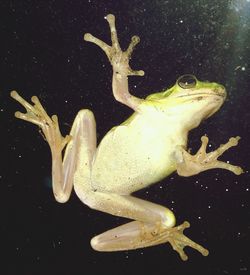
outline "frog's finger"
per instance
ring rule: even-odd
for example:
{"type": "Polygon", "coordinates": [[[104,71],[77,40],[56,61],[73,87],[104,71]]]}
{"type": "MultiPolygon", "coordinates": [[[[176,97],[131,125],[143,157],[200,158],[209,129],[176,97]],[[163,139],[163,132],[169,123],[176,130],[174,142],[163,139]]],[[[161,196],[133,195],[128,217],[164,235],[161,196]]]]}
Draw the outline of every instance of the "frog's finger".
{"type": "Polygon", "coordinates": [[[220,156],[226,151],[230,148],[238,145],[238,143],[240,139],[240,137],[238,136],[236,137],[231,137],[227,143],[220,145],[221,146],[214,151],[209,153],[208,156],[211,159],[216,159],[220,156]]]}
{"type": "Polygon", "coordinates": [[[93,43],[100,47],[106,54],[109,59],[110,59],[110,53],[111,47],[103,41],[97,38],[89,33],[87,33],[84,35],[84,39],[85,41],[93,43]]]}
{"type": "Polygon", "coordinates": [[[106,18],[108,22],[110,27],[111,35],[112,47],[117,51],[121,51],[120,45],[118,39],[117,32],[115,24],[115,16],[113,14],[109,14],[104,18],[106,18]]]}
{"type": "Polygon", "coordinates": [[[134,70],[129,70],[128,75],[132,76],[130,75],[139,76],[144,76],[145,72],[142,70],[136,70],[138,71],[134,70]]]}
{"type": "Polygon", "coordinates": [[[129,59],[135,47],[140,41],[140,40],[139,36],[133,36],[131,39],[131,41],[126,51],[126,53],[128,57],[129,59]]]}
{"type": "Polygon", "coordinates": [[[233,165],[222,161],[215,161],[215,163],[213,167],[211,168],[216,168],[225,169],[230,171],[237,175],[239,175],[245,172],[244,171],[240,166],[233,165]]]}
{"type": "Polygon", "coordinates": [[[200,149],[197,151],[196,156],[199,158],[197,159],[201,158],[204,158],[205,154],[206,156],[206,151],[209,140],[207,136],[205,136],[205,135],[201,137],[201,141],[202,143],[200,149]]]}

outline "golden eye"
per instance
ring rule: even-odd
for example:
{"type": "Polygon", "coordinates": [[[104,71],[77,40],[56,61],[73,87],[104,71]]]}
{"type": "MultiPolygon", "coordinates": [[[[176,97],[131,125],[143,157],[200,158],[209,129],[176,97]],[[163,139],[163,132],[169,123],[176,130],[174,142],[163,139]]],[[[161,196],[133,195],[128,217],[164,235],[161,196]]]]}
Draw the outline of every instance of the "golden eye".
{"type": "Polygon", "coordinates": [[[194,88],[196,86],[197,82],[197,80],[195,76],[188,74],[181,76],[177,81],[177,83],[181,88],[186,89],[194,88]]]}

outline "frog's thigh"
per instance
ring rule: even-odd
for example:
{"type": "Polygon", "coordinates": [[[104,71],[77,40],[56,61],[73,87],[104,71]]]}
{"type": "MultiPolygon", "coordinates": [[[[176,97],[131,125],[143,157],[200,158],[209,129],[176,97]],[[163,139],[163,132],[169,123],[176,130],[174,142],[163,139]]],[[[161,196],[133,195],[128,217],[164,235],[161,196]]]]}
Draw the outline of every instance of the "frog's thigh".
{"type": "Polygon", "coordinates": [[[149,233],[159,226],[162,226],[166,228],[174,226],[175,222],[175,217],[171,210],[162,206],[128,195],[123,195],[94,191],[88,188],[89,184],[81,184],[75,176],[75,190],[78,196],[82,201],[84,203],[93,209],[101,211],[114,215],[128,218],[135,221],[108,231],[92,239],[91,244],[95,250],[104,251],[109,251],[129,249],[146,246],[145,242],[141,239],[141,235],[144,229],[149,233]],[[131,243],[132,240],[136,240],[136,245],[131,243]]]}
{"type": "Polygon", "coordinates": [[[93,113],[89,109],[84,109],[79,111],[74,121],[70,132],[71,140],[68,145],[65,151],[63,162],[64,186],[69,181],[74,181],[74,176],[81,170],[81,176],[89,176],[91,168],[91,164],[96,150],[96,125],[93,113]]]}

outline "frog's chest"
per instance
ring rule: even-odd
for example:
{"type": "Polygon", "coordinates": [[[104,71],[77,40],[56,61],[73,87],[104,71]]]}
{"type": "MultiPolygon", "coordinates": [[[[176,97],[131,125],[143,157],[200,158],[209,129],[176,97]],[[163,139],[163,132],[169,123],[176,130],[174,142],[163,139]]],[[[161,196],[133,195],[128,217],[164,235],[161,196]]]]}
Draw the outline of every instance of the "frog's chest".
{"type": "Polygon", "coordinates": [[[145,187],[160,180],[175,170],[175,165],[172,160],[171,156],[176,145],[184,142],[183,138],[176,136],[171,127],[167,127],[163,130],[163,126],[159,120],[156,124],[142,118],[138,118],[128,125],[119,126],[111,130],[104,138],[101,142],[97,150],[92,169],[92,186],[100,191],[107,192],[113,192],[123,194],[128,194],[145,187]]]}

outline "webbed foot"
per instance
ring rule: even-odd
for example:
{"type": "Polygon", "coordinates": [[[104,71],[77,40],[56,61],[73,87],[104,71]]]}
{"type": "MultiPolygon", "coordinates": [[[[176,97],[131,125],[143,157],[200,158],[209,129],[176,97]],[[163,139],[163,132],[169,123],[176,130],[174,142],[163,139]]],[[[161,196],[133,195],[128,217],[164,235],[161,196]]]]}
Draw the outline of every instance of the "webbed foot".
{"type": "Polygon", "coordinates": [[[207,256],[209,253],[207,249],[198,244],[194,242],[183,234],[183,230],[191,225],[187,221],[178,226],[171,228],[164,227],[162,224],[150,224],[144,223],[137,221],[132,221],[132,222],[125,224],[107,231],[95,237],[91,240],[91,244],[94,249],[100,251],[115,251],[135,249],[147,247],[165,243],[169,242],[175,251],[176,250],[178,252],[182,260],[186,261],[188,258],[184,251],[185,246],[189,246],[198,251],[204,256],[207,256]]]}
{"type": "Polygon", "coordinates": [[[106,54],[113,68],[112,88],[115,99],[131,108],[135,111],[139,111],[139,106],[143,100],[132,95],[128,89],[128,76],[134,75],[139,76],[144,76],[144,71],[140,70],[136,71],[131,69],[129,63],[133,50],[140,40],[138,36],[133,36],[129,45],[126,51],[122,51],[118,40],[116,27],[115,24],[115,16],[111,14],[106,16],[110,28],[112,45],[111,46],[107,44],[103,41],[95,37],[89,33],[84,34],[84,40],[95,44],[101,48],[106,54]]]}
{"type": "Polygon", "coordinates": [[[140,40],[138,36],[133,36],[129,45],[126,51],[123,52],[120,47],[119,41],[118,40],[117,33],[115,25],[115,16],[112,14],[108,14],[105,18],[108,22],[110,27],[111,35],[112,46],[110,46],[101,40],[95,37],[89,33],[84,34],[84,40],[95,44],[101,48],[106,54],[110,62],[113,67],[115,72],[118,74],[123,74],[127,76],[130,75],[136,75],[143,76],[145,72],[141,70],[137,71],[132,70],[129,65],[129,61],[132,53],[135,47],[139,42],[140,40]]]}
{"type": "Polygon", "coordinates": [[[27,113],[16,112],[15,115],[18,118],[32,123],[40,127],[42,130],[47,142],[50,146],[52,153],[60,153],[69,141],[70,140],[70,136],[63,137],[61,134],[58,123],[58,119],[56,115],[54,115],[50,118],[41,104],[38,98],[34,95],[30,100],[35,104],[33,105],[30,104],[19,95],[16,91],[12,91],[10,95],[17,101],[26,109],[27,113]]]}
{"type": "Polygon", "coordinates": [[[187,237],[183,234],[184,229],[185,229],[191,226],[190,225],[189,222],[185,221],[184,223],[180,225],[173,228],[168,229],[169,231],[167,232],[169,236],[167,238],[174,250],[178,252],[182,260],[186,261],[188,258],[188,257],[184,251],[185,246],[187,246],[191,247],[196,250],[200,252],[203,256],[207,256],[209,253],[209,251],[200,245],[196,243],[187,237]]]}
{"type": "Polygon", "coordinates": [[[228,149],[237,145],[240,137],[231,137],[227,143],[221,145],[219,148],[212,152],[207,153],[206,150],[208,142],[208,136],[202,136],[201,138],[202,144],[198,152],[194,155],[189,154],[188,152],[181,147],[177,150],[174,156],[176,161],[178,174],[182,176],[189,176],[197,174],[203,171],[215,168],[219,168],[228,170],[232,172],[237,175],[240,175],[243,171],[242,167],[237,166],[224,162],[218,160],[218,157],[222,155],[228,149]]]}

